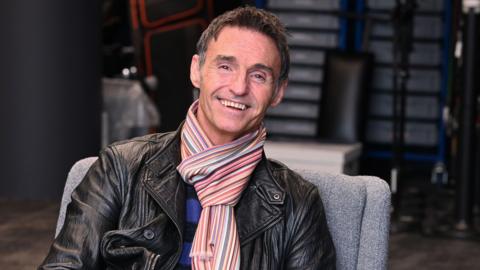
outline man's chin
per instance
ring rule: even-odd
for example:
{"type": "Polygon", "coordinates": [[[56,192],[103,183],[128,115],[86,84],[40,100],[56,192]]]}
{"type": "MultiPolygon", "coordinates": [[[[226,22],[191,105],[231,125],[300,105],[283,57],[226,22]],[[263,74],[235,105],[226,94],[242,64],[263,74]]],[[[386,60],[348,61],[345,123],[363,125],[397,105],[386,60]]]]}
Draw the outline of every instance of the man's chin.
{"type": "Polygon", "coordinates": [[[230,125],[221,125],[223,126],[218,126],[217,129],[219,131],[218,134],[219,135],[225,139],[225,140],[232,141],[241,137],[250,132],[251,130],[246,127],[242,126],[234,125],[236,126],[230,125]]]}
{"type": "Polygon", "coordinates": [[[223,127],[222,129],[223,133],[228,135],[228,136],[236,139],[241,137],[255,130],[256,130],[256,128],[248,127],[223,127]]]}

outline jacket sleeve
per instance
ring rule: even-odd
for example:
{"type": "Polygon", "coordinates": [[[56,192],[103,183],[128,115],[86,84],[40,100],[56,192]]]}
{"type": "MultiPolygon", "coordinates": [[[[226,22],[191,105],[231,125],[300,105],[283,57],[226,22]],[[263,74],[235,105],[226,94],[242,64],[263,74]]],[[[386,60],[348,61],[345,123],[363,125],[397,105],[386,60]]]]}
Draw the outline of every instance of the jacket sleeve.
{"type": "Polygon", "coordinates": [[[286,258],[286,269],[300,269],[304,270],[311,269],[321,269],[323,270],[336,269],[336,259],[335,250],[327,224],[326,218],[322,202],[317,188],[313,187],[306,195],[304,205],[298,209],[295,220],[291,236],[292,238],[290,248],[286,258]]]}
{"type": "Polygon", "coordinates": [[[104,268],[101,258],[100,249],[101,240],[105,232],[112,229],[116,226],[120,207],[120,189],[118,176],[114,169],[113,152],[109,147],[100,153],[99,158],[91,167],[82,181],[72,194],[72,202],[68,205],[64,224],[59,234],[51,246],[47,256],[39,269],[99,269],[104,268]]]}

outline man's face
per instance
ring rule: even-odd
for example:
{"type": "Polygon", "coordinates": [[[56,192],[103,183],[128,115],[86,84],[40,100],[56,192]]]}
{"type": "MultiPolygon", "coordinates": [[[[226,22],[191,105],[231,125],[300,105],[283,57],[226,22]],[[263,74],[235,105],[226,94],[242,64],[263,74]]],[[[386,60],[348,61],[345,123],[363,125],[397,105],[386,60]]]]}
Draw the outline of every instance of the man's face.
{"type": "Polygon", "coordinates": [[[279,52],[273,41],[267,36],[258,32],[243,28],[226,26],[222,29],[217,38],[210,41],[205,55],[205,61],[201,67],[199,55],[194,55],[192,59],[190,76],[193,85],[200,89],[199,104],[197,119],[211,141],[217,145],[229,142],[257,129],[261,123],[269,106],[275,106],[281,101],[287,82],[277,85],[280,69],[280,57],[279,52]]]}

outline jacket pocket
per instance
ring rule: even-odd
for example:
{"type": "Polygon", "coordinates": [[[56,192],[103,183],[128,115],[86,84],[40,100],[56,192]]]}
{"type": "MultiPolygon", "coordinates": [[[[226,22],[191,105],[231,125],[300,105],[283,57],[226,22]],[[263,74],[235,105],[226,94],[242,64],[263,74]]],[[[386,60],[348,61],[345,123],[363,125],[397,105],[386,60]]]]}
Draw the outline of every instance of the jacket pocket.
{"type": "Polygon", "coordinates": [[[174,253],[179,252],[179,238],[173,225],[165,214],[161,214],[142,227],[122,230],[115,230],[107,232],[102,239],[101,244],[101,253],[107,267],[115,269],[154,269],[155,265],[169,265],[174,257],[174,253]]]}

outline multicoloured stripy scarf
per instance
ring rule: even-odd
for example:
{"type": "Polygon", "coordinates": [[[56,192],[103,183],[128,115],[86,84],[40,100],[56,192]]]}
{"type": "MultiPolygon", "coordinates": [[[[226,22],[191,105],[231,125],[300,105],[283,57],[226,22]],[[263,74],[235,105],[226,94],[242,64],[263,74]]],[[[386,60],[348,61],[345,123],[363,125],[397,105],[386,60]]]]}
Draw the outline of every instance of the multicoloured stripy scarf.
{"type": "Polygon", "coordinates": [[[194,238],[190,255],[192,259],[192,269],[201,270],[240,269],[240,246],[234,212],[234,207],[240,199],[240,195],[247,185],[251,174],[262,157],[263,147],[266,135],[266,129],[262,126],[256,131],[243,136],[235,141],[222,145],[213,145],[202,130],[195,116],[198,106],[198,102],[194,102],[188,112],[181,134],[181,149],[182,161],[177,169],[186,183],[193,184],[203,209],[201,213],[197,229],[194,238]]]}

